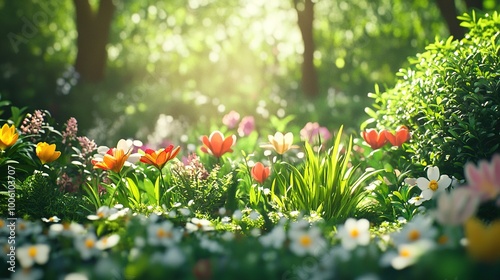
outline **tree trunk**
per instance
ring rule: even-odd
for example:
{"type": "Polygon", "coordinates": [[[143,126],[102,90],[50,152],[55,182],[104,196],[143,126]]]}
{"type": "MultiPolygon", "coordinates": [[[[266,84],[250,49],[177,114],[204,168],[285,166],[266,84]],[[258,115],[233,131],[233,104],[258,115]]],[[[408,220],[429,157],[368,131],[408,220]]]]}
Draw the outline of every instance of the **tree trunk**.
{"type": "Polygon", "coordinates": [[[319,90],[317,72],[314,63],[314,55],[315,47],[313,33],[314,9],[314,3],[310,0],[294,0],[294,6],[298,16],[298,23],[302,36],[304,47],[302,67],[302,88],[305,95],[312,98],[318,96],[319,90]]]}
{"type": "Polygon", "coordinates": [[[108,42],[110,28],[115,7],[112,0],[100,0],[97,13],[93,12],[88,0],[73,0],[76,12],[76,26],[78,34],[77,43],[77,47],[78,51],[75,63],[75,70],[79,73],[81,81],[93,83],[101,81],[104,77],[105,70],[107,59],[107,55],[106,46],[108,42]]]}
{"type": "Polygon", "coordinates": [[[436,0],[437,5],[448,27],[450,34],[456,39],[460,39],[464,38],[466,30],[460,26],[460,21],[456,18],[458,17],[456,6],[454,1],[450,0],[436,0]]]}
{"type": "Polygon", "coordinates": [[[465,0],[467,8],[469,11],[473,9],[482,10],[484,9],[483,0],[465,0]]]}

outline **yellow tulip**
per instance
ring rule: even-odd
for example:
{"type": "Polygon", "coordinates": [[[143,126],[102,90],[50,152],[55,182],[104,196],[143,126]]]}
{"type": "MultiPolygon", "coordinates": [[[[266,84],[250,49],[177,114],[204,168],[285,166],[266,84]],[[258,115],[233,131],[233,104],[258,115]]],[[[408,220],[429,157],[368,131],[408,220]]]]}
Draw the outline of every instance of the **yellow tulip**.
{"type": "Polygon", "coordinates": [[[281,155],[293,148],[298,148],[298,146],[297,145],[293,145],[293,133],[289,132],[283,135],[284,134],[280,132],[276,132],[274,136],[273,135],[269,135],[268,137],[270,144],[265,144],[260,146],[263,148],[267,148],[267,149],[271,148],[275,150],[277,153],[281,155]]]}
{"type": "Polygon", "coordinates": [[[45,142],[41,142],[37,144],[36,149],[36,154],[42,163],[43,164],[49,163],[54,161],[59,158],[60,154],[61,156],[61,151],[56,151],[56,145],[54,144],[49,144],[45,142]]]}
{"type": "Polygon", "coordinates": [[[0,131],[0,150],[5,150],[6,148],[11,146],[15,144],[18,139],[19,134],[18,136],[16,129],[14,125],[8,126],[8,124],[4,124],[2,127],[0,131]]]}
{"type": "Polygon", "coordinates": [[[470,218],[465,224],[465,235],[468,241],[467,250],[471,256],[478,260],[488,262],[495,261],[500,259],[500,239],[498,238],[500,235],[500,220],[492,221],[488,226],[476,218],[470,218]]]}

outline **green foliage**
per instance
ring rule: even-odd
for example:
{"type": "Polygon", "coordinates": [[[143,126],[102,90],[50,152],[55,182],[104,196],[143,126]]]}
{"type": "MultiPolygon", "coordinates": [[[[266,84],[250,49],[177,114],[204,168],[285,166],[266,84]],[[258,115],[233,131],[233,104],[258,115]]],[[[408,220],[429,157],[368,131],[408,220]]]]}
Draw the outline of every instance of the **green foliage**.
{"type": "Polygon", "coordinates": [[[412,139],[405,149],[407,158],[412,158],[414,164],[439,166],[444,173],[463,178],[463,167],[466,162],[490,157],[495,153],[500,152],[500,55],[500,15],[496,12],[488,15],[478,16],[474,13],[462,16],[463,25],[471,30],[463,40],[457,41],[450,37],[446,40],[438,40],[426,48],[426,52],[419,54],[410,60],[411,66],[398,72],[399,80],[395,87],[384,92],[378,91],[370,95],[374,100],[373,110],[366,110],[378,127],[390,127],[395,123],[400,123],[409,127],[412,132],[412,139]]]}
{"type": "Polygon", "coordinates": [[[17,186],[16,195],[17,193],[16,207],[17,215],[34,220],[56,216],[65,221],[83,221],[89,213],[84,210],[85,204],[81,196],[64,192],[61,191],[57,185],[42,173],[36,173],[17,186]]]}
{"type": "Polygon", "coordinates": [[[339,222],[358,214],[360,203],[367,194],[365,182],[379,171],[372,171],[360,173],[355,166],[350,166],[350,159],[352,148],[352,138],[347,146],[341,145],[342,128],[340,128],[333,146],[324,154],[320,152],[314,152],[309,144],[305,142],[305,164],[297,166],[284,162],[279,162],[274,165],[276,174],[271,189],[272,200],[278,207],[289,211],[300,210],[312,213],[316,212],[326,220],[339,222]]]}

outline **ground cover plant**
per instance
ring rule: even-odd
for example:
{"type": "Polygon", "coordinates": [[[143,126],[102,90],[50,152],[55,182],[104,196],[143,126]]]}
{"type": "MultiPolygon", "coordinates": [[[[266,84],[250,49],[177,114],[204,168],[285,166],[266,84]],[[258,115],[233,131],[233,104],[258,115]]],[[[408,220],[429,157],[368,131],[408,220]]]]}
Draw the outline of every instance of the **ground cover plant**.
{"type": "MultiPolygon", "coordinates": [[[[3,174],[0,227],[2,254],[1,276],[16,279],[216,279],[406,279],[496,279],[500,272],[500,222],[498,215],[500,204],[500,155],[494,146],[483,153],[460,155],[465,161],[440,160],[438,156],[447,146],[437,144],[415,150],[427,141],[426,135],[419,134],[437,126],[428,120],[418,125],[428,111],[416,106],[418,118],[399,111],[392,113],[392,95],[415,82],[421,84],[418,78],[404,77],[395,89],[384,94],[378,92],[371,116],[378,126],[374,128],[363,126],[359,134],[344,131],[341,124],[322,124],[304,121],[301,131],[291,131],[288,127],[293,116],[273,117],[268,124],[258,123],[250,116],[241,118],[238,112],[230,111],[212,127],[199,128],[184,135],[183,141],[139,139],[122,139],[106,147],[79,133],[77,119],[71,118],[61,125],[55,122],[48,111],[27,112],[6,100],[0,100],[0,109],[10,113],[8,119],[1,120],[0,139],[0,170],[3,174]],[[432,160],[419,162],[411,152],[432,160]]],[[[431,45],[429,49],[433,55],[451,57],[449,49],[465,45],[467,50],[476,47],[489,59],[482,60],[481,69],[490,69],[471,98],[485,98],[477,109],[484,115],[496,113],[498,61],[488,55],[493,50],[498,55],[500,17],[495,13],[486,17],[464,16],[464,22],[472,31],[460,42],[449,40],[431,45]],[[489,36],[486,45],[478,43],[486,32],[489,36]]],[[[455,141],[467,141],[475,130],[454,133],[455,141]]],[[[496,131],[484,132],[481,125],[477,133],[496,140],[496,131]]],[[[461,98],[449,94],[447,103],[461,105],[461,98]]],[[[446,124],[447,130],[462,129],[462,125],[446,124]]],[[[477,57],[475,52],[464,59],[469,62],[477,57]]],[[[425,100],[435,97],[422,94],[425,100]]],[[[418,101],[421,106],[432,104],[418,101]]]]}

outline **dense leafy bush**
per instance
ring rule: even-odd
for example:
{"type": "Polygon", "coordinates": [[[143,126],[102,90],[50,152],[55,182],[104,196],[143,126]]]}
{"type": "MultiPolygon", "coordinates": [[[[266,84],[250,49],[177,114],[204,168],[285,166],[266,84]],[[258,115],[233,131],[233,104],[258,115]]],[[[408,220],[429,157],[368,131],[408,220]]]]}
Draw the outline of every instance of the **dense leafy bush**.
{"type": "Polygon", "coordinates": [[[395,123],[401,123],[409,127],[413,134],[412,140],[405,147],[406,154],[411,156],[413,163],[420,165],[433,165],[442,166],[445,173],[454,175],[458,178],[463,178],[463,165],[470,160],[476,162],[482,158],[488,158],[500,151],[500,44],[500,16],[497,12],[479,17],[474,13],[461,16],[462,25],[471,29],[463,40],[455,40],[451,37],[446,40],[438,40],[427,47],[425,52],[410,60],[411,66],[397,73],[400,78],[395,87],[384,92],[377,91],[370,96],[375,99],[373,109],[366,110],[371,118],[363,126],[374,121],[378,127],[390,127],[395,123]]]}

